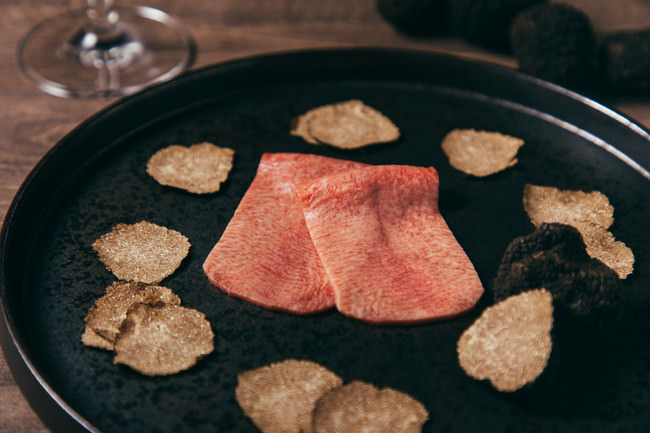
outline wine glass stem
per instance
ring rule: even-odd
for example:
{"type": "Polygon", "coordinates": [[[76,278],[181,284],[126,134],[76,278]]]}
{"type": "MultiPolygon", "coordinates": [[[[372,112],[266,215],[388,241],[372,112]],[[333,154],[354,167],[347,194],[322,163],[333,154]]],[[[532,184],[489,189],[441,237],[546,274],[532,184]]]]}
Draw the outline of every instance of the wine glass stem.
{"type": "Polygon", "coordinates": [[[86,5],[87,27],[86,31],[99,35],[115,31],[115,26],[118,19],[118,15],[113,9],[113,0],[87,0],[86,5]]]}
{"type": "Polygon", "coordinates": [[[149,85],[169,79],[177,75],[191,64],[194,47],[191,38],[175,19],[159,10],[146,7],[114,7],[114,0],[85,0],[85,8],[65,12],[45,20],[31,30],[20,43],[18,50],[18,59],[21,69],[42,89],[54,95],[69,97],[104,96],[121,96],[131,94],[149,85]]]}

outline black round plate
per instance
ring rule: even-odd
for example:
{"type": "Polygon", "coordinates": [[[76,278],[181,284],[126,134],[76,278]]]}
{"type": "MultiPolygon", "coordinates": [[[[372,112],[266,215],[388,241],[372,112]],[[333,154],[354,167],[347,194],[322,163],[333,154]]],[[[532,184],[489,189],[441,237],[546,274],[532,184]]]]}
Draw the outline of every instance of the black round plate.
{"type": "MultiPolygon", "coordinates": [[[[291,357],[315,360],[348,380],[358,379],[408,392],[431,411],[424,432],[526,432],[543,431],[572,432],[648,431],[650,424],[650,243],[648,219],[650,212],[650,139],[642,128],[594,102],[563,89],[504,68],[453,57],[415,52],[349,49],[291,53],[247,59],[199,70],[114,104],[80,125],[51,150],[25,181],[9,210],[2,233],[2,344],[15,378],[40,416],[54,431],[153,432],[256,432],[233,398],[238,372],[291,357]],[[347,318],[332,310],[305,318],[267,310],[228,296],[210,285],[200,266],[225,227],[253,177],[262,152],[314,153],[372,163],[432,165],[440,172],[440,210],[472,260],[487,290],[476,309],[458,319],[408,326],[374,326],[347,318]],[[606,193],[615,208],[614,235],[631,247],[636,256],[636,270],[623,284],[625,302],[621,322],[611,335],[571,351],[555,350],[547,376],[553,378],[523,392],[504,394],[466,376],[458,365],[455,348],[458,337],[491,301],[491,283],[506,245],[515,237],[533,231],[521,203],[525,183],[606,193]],[[192,242],[191,252],[180,269],[163,283],[178,292],[185,305],[205,312],[216,333],[215,352],[188,371],[174,376],[151,378],[112,363],[112,353],[82,346],[80,340],[87,310],[114,279],[97,258],[90,244],[117,223],[133,223],[145,219],[183,232],[192,242]],[[308,144],[289,134],[292,118],[315,106],[357,98],[383,112],[400,127],[402,136],[397,142],[349,152],[308,144]],[[235,149],[234,169],[220,192],[205,197],[158,185],[145,171],[146,160],[162,146],[206,141],[235,149]],[[498,131],[525,139],[517,165],[489,178],[475,179],[451,168],[440,148],[441,139],[452,128],[471,128],[498,131]]],[[[595,340],[586,329],[584,341],[595,340]]]]}

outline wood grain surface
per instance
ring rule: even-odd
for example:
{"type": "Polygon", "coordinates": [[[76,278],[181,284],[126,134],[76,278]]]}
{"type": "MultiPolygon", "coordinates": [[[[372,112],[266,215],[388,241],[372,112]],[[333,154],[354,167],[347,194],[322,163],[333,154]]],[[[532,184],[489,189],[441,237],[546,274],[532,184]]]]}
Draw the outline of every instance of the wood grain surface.
{"type": "MultiPolygon", "coordinates": [[[[257,54],[309,48],[351,46],[401,47],[454,53],[459,55],[516,67],[516,61],[509,56],[485,51],[453,37],[430,39],[411,38],[399,34],[376,13],[375,0],[217,0],[213,1],[191,0],[116,0],[116,4],[124,6],[142,4],[162,9],[178,18],[194,37],[199,50],[193,68],[218,62],[257,54]]],[[[83,120],[114,101],[109,99],[62,99],[43,93],[21,74],[16,57],[17,45],[26,32],[40,21],[57,13],[84,6],[83,0],[0,0],[0,215],[3,219],[14,195],[30,170],[59,139],[83,120]]],[[[601,33],[623,28],[650,27],[650,0],[566,0],[588,12],[597,31],[601,33]]],[[[46,428],[29,406],[12,377],[4,358],[0,355],[0,432],[48,432],[46,428]]],[[[604,102],[646,127],[650,126],[650,101],[646,99],[627,99],[611,98],[604,102]]]]}

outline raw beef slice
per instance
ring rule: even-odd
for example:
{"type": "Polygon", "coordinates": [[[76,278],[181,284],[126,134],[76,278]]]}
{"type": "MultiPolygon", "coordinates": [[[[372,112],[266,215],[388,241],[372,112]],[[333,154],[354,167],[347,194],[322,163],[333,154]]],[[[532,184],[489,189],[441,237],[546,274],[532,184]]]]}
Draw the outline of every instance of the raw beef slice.
{"type": "Polygon", "coordinates": [[[363,164],[315,155],[283,153],[267,154],[262,156],[256,175],[220,239],[213,248],[203,265],[204,272],[212,283],[229,294],[268,308],[302,314],[320,311],[334,306],[333,292],[306,227],[300,202],[295,195],[294,188],[296,184],[330,174],[363,166],[363,164]]]}
{"type": "Polygon", "coordinates": [[[483,293],[484,289],[472,264],[450,230],[438,209],[438,175],[433,167],[393,166],[371,166],[325,177],[297,186],[296,191],[302,202],[306,224],[334,289],[337,308],[345,315],[375,323],[404,323],[452,317],[471,309],[483,293]]]}

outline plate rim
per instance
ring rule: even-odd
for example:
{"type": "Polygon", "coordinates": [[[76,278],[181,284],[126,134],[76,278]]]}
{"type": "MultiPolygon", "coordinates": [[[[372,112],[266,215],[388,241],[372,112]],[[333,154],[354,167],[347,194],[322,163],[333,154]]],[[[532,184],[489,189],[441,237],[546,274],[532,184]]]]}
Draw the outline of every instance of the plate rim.
{"type": "MultiPolygon", "coordinates": [[[[73,409],[41,375],[28,355],[21,337],[16,333],[17,325],[11,311],[7,297],[6,271],[5,266],[13,228],[18,213],[33,185],[56,158],[95,125],[133,107],[182,88],[189,83],[211,76],[222,76],[241,71],[298,60],[307,61],[320,58],[348,56],[361,57],[407,57],[412,60],[433,59],[445,62],[454,62],[461,66],[477,66],[493,73],[519,82],[560,98],[568,98],[601,114],[644,140],[650,150],[650,133],[639,124],[615,110],[579,93],[501,65],[454,54],[412,49],[346,47],[284,51],[279,53],[263,54],[208,65],[189,71],[170,81],[154,85],[135,94],[120,99],[108,105],[84,120],[54,144],[29,172],[14,196],[5,216],[0,234],[0,341],[5,358],[13,377],[29,404],[46,426],[54,431],[80,431],[101,432],[98,428],[73,409]]],[[[639,164],[647,173],[650,167],[645,161],[639,164]]],[[[191,108],[183,105],[178,111],[185,111],[191,108]]],[[[157,116],[152,115],[152,119],[159,120],[157,116]]]]}

